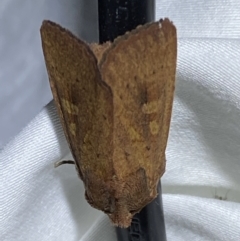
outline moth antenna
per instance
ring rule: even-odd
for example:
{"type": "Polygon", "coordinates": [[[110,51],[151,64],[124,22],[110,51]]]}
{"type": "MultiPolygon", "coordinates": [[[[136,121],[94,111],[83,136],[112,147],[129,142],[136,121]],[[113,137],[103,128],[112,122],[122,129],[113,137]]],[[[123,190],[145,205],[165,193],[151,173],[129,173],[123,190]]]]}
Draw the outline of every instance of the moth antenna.
{"type": "Polygon", "coordinates": [[[61,160],[63,161],[58,161],[54,163],[54,167],[56,168],[64,164],[74,164],[75,166],[75,162],[72,160],[61,160]]]}

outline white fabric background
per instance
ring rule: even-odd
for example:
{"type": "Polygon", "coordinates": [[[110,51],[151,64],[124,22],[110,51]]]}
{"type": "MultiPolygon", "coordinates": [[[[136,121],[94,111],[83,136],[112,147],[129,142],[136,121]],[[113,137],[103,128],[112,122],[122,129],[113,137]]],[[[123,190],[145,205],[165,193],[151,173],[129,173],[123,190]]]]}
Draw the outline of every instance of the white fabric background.
{"type": "MultiPolygon", "coordinates": [[[[213,1],[189,1],[174,0],[162,1],[158,0],[156,7],[156,18],[168,16],[178,28],[178,54],[177,85],[167,153],[167,170],[162,179],[163,197],[167,236],[169,241],[194,240],[240,240],[240,81],[240,4],[239,0],[213,1]],[[220,201],[218,197],[225,199],[220,201]]],[[[66,142],[53,103],[46,106],[34,119],[30,121],[51,98],[41,50],[39,30],[42,19],[47,18],[57,21],[77,34],[88,40],[97,39],[96,28],[96,6],[86,5],[95,1],[58,0],[44,1],[16,0],[2,0],[0,7],[0,27],[1,31],[0,44],[0,139],[3,144],[11,137],[16,136],[0,151],[0,240],[7,241],[44,241],[54,240],[73,241],[78,240],[89,241],[98,240],[111,241],[116,240],[114,229],[105,215],[89,206],[85,200],[83,186],[73,166],[64,166],[54,169],[53,163],[69,154],[66,142]],[[83,29],[80,33],[77,29],[83,29]]]]}

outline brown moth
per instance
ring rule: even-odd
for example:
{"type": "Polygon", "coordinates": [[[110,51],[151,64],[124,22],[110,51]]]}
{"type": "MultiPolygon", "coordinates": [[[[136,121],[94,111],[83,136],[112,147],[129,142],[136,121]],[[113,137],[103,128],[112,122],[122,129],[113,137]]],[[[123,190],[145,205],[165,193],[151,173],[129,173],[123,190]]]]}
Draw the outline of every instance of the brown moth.
{"type": "MultiPolygon", "coordinates": [[[[157,185],[165,170],[165,152],[167,141],[174,93],[177,49],[176,27],[167,19],[156,22],[137,27],[138,28],[118,38],[113,42],[100,45],[95,44],[89,45],[76,37],[72,33],[53,22],[44,21],[41,28],[42,45],[51,87],[53,95],[66,137],[75,161],[66,163],[75,163],[78,173],[85,186],[85,196],[90,205],[105,212],[116,226],[127,227],[131,224],[132,217],[157,196],[157,185]]],[[[65,163],[64,161],[57,164],[58,165],[65,163]]]]}

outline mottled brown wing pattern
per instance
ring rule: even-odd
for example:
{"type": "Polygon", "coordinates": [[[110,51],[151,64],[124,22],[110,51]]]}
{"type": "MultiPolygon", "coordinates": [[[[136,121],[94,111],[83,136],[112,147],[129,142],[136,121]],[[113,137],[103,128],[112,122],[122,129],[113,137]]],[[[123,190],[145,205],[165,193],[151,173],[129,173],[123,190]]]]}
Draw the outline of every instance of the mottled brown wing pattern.
{"type": "Polygon", "coordinates": [[[51,88],[64,130],[81,177],[84,181],[86,192],[86,198],[93,207],[100,209],[109,215],[114,224],[123,227],[128,227],[134,214],[139,211],[157,195],[157,184],[165,169],[165,154],[170,122],[175,82],[177,46],[176,31],[174,25],[167,19],[142,26],[116,39],[113,44],[107,43],[101,46],[94,44],[90,46],[75,37],[68,31],[56,24],[45,20],[41,28],[42,42],[45,60],[49,76],[51,88]]]}
{"type": "MultiPolygon", "coordinates": [[[[176,61],[177,47],[176,30],[173,24],[167,19],[158,22],[139,27],[135,30],[115,40],[112,46],[105,51],[99,65],[103,80],[110,86],[113,92],[114,114],[114,135],[113,139],[114,147],[113,160],[114,158],[114,169],[119,180],[125,181],[128,177],[141,168],[145,170],[149,193],[152,198],[156,196],[156,190],[158,181],[165,169],[165,152],[168,136],[171,114],[175,82],[176,61]]],[[[131,190],[126,188],[122,195],[131,195],[131,190]]]]}
{"type": "Polygon", "coordinates": [[[112,157],[113,145],[112,141],[113,125],[113,105],[111,89],[101,80],[101,76],[98,68],[96,58],[87,44],[77,38],[67,30],[52,22],[44,20],[41,30],[42,43],[46,65],[48,72],[52,91],[59,114],[61,118],[62,124],[78,169],[83,177],[84,181],[86,175],[89,171],[97,178],[104,180],[111,178],[113,174],[112,157]]]}

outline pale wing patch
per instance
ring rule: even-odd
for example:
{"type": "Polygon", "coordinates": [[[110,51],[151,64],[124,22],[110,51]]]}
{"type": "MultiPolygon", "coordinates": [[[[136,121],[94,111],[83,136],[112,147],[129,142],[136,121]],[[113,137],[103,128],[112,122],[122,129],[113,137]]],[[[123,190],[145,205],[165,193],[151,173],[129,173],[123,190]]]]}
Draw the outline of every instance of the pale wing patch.
{"type": "Polygon", "coordinates": [[[142,108],[142,112],[145,114],[148,114],[155,113],[159,110],[159,106],[161,106],[161,100],[157,100],[153,101],[143,104],[142,108]]]}
{"type": "Polygon", "coordinates": [[[69,125],[69,129],[72,135],[75,136],[76,136],[76,124],[74,123],[70,123],[69,125]]]}
{"type": "Polygon", "coordinates": [[[78,107],[69,101],[65,99],[62,99],[62,104],[64,109],[70,114],[77,115],[79,110],[78,107]]]}
{"type": "Polygon", "coordinates": [[[131,140],[140,140],[141,138],[140,134],[132,127],[131,126],[128,130],[130,135],[131,140]]]}
{"type": "Polygon", "coordinates": [[[158,134],[159,130],[159,125],[156,120],[152,121],[151,121],[149,125],[151,134],[154,135],[158,134]]]}

